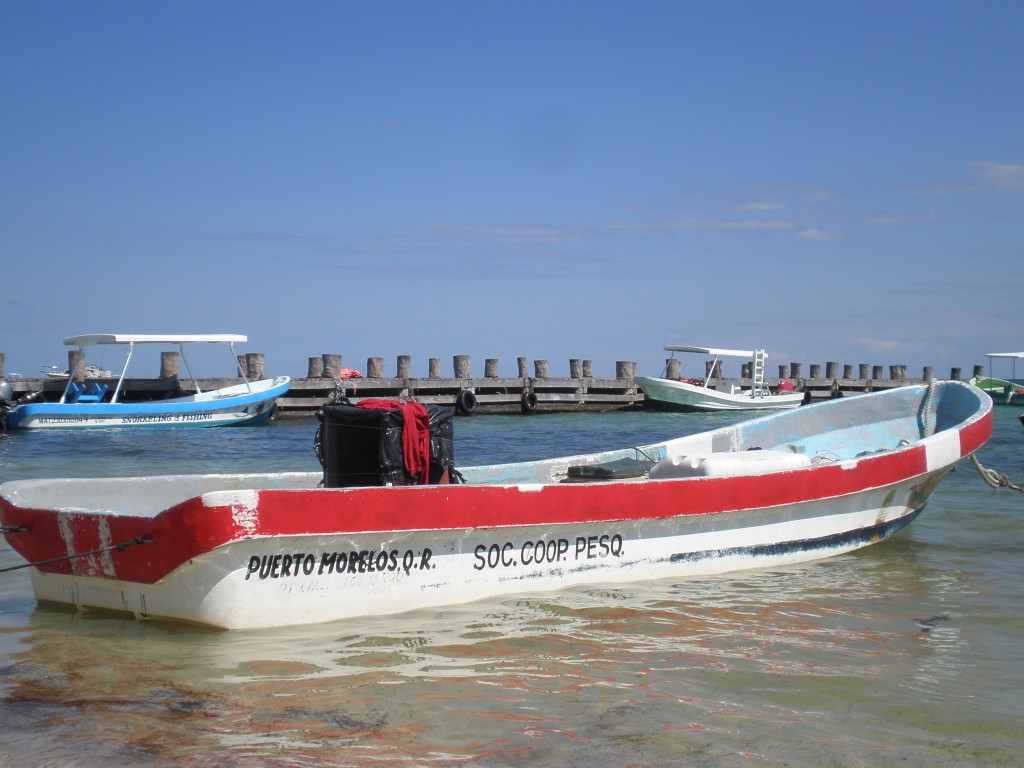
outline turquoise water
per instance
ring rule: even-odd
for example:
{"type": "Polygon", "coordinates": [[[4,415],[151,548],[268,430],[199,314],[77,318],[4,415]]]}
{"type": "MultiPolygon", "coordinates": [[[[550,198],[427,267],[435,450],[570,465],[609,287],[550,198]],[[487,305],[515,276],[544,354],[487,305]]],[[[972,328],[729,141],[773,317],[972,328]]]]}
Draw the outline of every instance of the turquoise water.
{"type": "MultiPolygon", "coordinates": [[[[0,766],[589,766],[1019,766],[1024,752],[1024,545],[1019,534],[1024,494],[986,486],[968,462],[962,462],[911,526],[887,542],[856,553],[797,567],[690,581],[666,581],[499,599],[439,610],[290,629],[226,632],[36,605],[25,570],[0,573],[0,766]]],[[[284,422],[261,427],[217,430],[0,435],[0,478],[274,470],[316,470],[312,421],[284,422]]],[[[456,460],[463,465],[636,445],[731,422],[739,416],[631,413],[475,417],[456,420],[456,460]]],[[[982,463],[1024,486],[1024,432],[1015,407],[997,407],[994,438],[978,453],[982,463]]],[[[0,544],[0,569],[21,561],[5,544],[0,544]]]]}

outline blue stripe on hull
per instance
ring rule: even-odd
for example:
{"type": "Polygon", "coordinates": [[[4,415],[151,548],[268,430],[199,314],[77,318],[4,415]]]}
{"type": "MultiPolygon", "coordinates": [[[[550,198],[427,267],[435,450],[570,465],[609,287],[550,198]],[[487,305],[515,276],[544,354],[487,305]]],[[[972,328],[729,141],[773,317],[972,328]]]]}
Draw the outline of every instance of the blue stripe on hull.
{"type": "Polygon", "coordinates": [[[692,563],[708,560],[731,557],[779,557],[822,550],[855,549],[888,538],[911,523],[923,511],[923,506],[897,519],[882,524],[817,538],[794,540],[760,545],[674,554],[668,560],[673,563],[692,563]]]}
{"type": "Polygon", "coordinates": [[[266,421],[272,416],[275,399],[288,391],[286,384],[263,390],[217,398],[196,400],[190,397],[134,403],[31,403],[18,406],[7,415],[10,428],[46,429],[175,428],[199,428],[252,425],[266,421]],[[226,414],[238,414],[236,418],[219,420],[215,417],[226,414]]]}

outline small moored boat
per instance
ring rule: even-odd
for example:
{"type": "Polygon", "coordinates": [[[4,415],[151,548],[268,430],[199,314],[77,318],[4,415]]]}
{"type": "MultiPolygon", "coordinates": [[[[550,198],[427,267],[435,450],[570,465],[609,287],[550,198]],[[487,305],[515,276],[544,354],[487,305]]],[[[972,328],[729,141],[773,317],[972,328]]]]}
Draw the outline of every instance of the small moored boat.
{"type": "Polygon", "coordinates": [[[1016,353],[986,353],[989,363],[989,371],[993,370],[993,359],[1007,359],[1012,361],[1010,379],[977,376],[971,378],[970,383],[986,392],[993,400],[994,404],[1017,404],[1024,401],[1024,384],[1017,380],[1016,373],[1016,360],[1024,360],[1024,352],[1016,353]]]}
{"type": "MultiPolygon", "coordinates": [[[[87,379],[100,378],[110,378],[112,375],[111,371],[102,369],[92,364],[84,365],[82,372],[82,377],[87,379]]],[[[40,370],[40,374],[46,378],[61,379],[66,379],[70,377],[69,369],[62,369],[57,366],[43,366],[40,370]]]]}
{"type": "Polygon", "coordinates": [[[127,349],[125,364],[111,391],[110,384],[91,376],[88,384],[80,383],[71,376],[58,402],[49,402],[30,396],[14,404],[5,404],[2,416],[9,429],[169,428],[247,425],[265,421],[271,416],[276,398],[284,394],[290,386],[290,378],[286,376],[249,382],[240,368],[234,350],[234,343],[247,341],[247,336],[230,334],[192,335],[91,334],[70,337],[64,340],[65,345],[78,347],[82,360],[86,349],[94,345],[121,345],[127,349]],[[177,346],[196,389],[195,394],[161,400],[142,402],[125,402],[122,398],[125,379],[135,346],[140,344],[177,346]],[[205,392],[199,389],[185,355],[185,344],[224,343],[243,383],[205,392]]]}
{"type": "Polygon", "coordinates": [[[672,354],[662,377],[636,376],[637,385],[643,390],[646,404],[656,408],[685,411],[758,410],[780,410],[798,407],[804,400],[803,394],[792,391],[773,393],[763,380],[766,357],[764,349],[750,351],[687,346],[667,346],[663,348],[672,354]],[[742,357],[750,360],[752,385],[749,389],[743,389],[736,383],[720,383],[718,387],[711,387],[711,380],[717,376],[721,357],[742,357]],[[703,380],[693,379],[669,378],[669,368],[677,352],[696,353],[714,358],[708,365],[706,376],[703,380]]]}
{"type": "Polygon", "coordinates": [[[1002,405],[1016,404],[1024,401],[1024,385],[1014,381],[989,377],[972,377],[969,382],[990,396],[995,404],[1002,405]]]}
{"type": "Polygon", "coordinates": [[[0,486],[0,520],[8,542],[26,561],[38,600],[232,628],[262,627],[322,622],[580,585],[688,577],[801,562],[855,550],[895,534],[918,515],[947,472],[985,443],[993,430],[991,399],[964,382],[946,381],[833,400],[651,445],[540,461],[454,469],[451,408],[406,403],[375,409],[325,405],[317,446],[323,472],[10,481],[0,486]]]}

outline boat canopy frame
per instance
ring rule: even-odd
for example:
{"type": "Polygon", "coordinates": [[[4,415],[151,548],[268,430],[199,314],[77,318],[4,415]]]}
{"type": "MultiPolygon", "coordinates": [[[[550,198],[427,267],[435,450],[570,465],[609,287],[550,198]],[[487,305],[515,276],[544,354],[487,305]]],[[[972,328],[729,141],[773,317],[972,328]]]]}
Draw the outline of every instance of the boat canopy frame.
{"type": "Polygon", "coordinates": [[[1018,352],[1014,353],[986,353],[986,357],[989,361],[989,375],[992,375],[992,358],[1009,359],[1012,361],[1012,369],[1010,379],[1010,381],[1016,383],[1016,364],[1017,360],[1024,360],[1024,352],[1018,352]]]}
{"type": "MultiPolygon", "coordinates": [[[[189,377],[196,389],[197,394],[203,393],[185,355],[185,344],[206,343],[214,343],[227,344],[236,370],[246,385],[248,391],[252,393],[252,387],[234,352],[234,343],[246,343],[248,336],[237,334],[198,334],[176,335],[128,334],[86,334],[65,338],[63,342],[65,346],[78,346],[81,360],[85,360],[84,349],[94,345],[118,345],[127,347],[127,353],[110,404],[117,403],[136,344],[149,344],[176,345],[189,377]]],[[[64,404],[75,380],[74,371],[69,371],[68,382],[62,394],[59,402],[64,404]]]]}
{"type": "MultiPolygon", "coordinates": [[[[764,360],[766,359],[765,350],[741,350],[705,347],[691,346],[670,345],[662,348],[672,353],[670,359],[675,358],[675,352],[683,352],[709,355],[713,356],[712,365],[708,368],[703,386],[708,387],[721,357],[740,357],[750,359],[753,363],[751,397],[755,397],[767,390],[764,381],[764,360]]],[[[668,370],[667,362],[663,373],[663,377],[667,376],[668,370]]]]}

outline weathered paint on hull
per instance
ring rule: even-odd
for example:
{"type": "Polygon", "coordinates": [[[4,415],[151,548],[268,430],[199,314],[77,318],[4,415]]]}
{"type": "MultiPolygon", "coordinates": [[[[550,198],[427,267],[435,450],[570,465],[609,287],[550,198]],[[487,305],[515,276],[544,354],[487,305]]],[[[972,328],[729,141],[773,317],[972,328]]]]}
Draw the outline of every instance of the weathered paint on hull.
{"type": "Polygon", "coordinates": [[[255,627],[328,621],[357,615],[390,613],[514,593],[551,590],[576,585],[698,575],[797,562],[848,551],[891,535],[920,511],[947,470],[983,445],[992,432],[992,401],[974,388],[948,381],[932,391],[918,386],[822,403],[636,449],[464,470],[469,484],[370,488],[316,489],[319,473],[297,473],[12,481],[0,487],[0,514],[9,544],[36,567],[32,581],[39,599],[231,627],[255,627]],[[604,482],[566,482],[569,466],[640,456],[654,462],[645,478],[604,482]]]}
{"type": "Polygon", "coordinates": [[[262,538],[237,541],[188,561],[159,582],[148,585],[114,579],[54,574],[32,569],[32,584],[38,599],[157,618],[164,617],[226,628],[254,628],[332,621],[364,615],[380,615],[467,602],[504,595],[557,590],[581,585],[692,577],[796,563],[851,551],[888,537],[910,522],[923,506],[939,475],[861,496],[856,506],[841,497],[832,504],[801,504],[729,514],[685,515],[657,520],[625,520],[601,523],[459,530],[262,538]]]}

